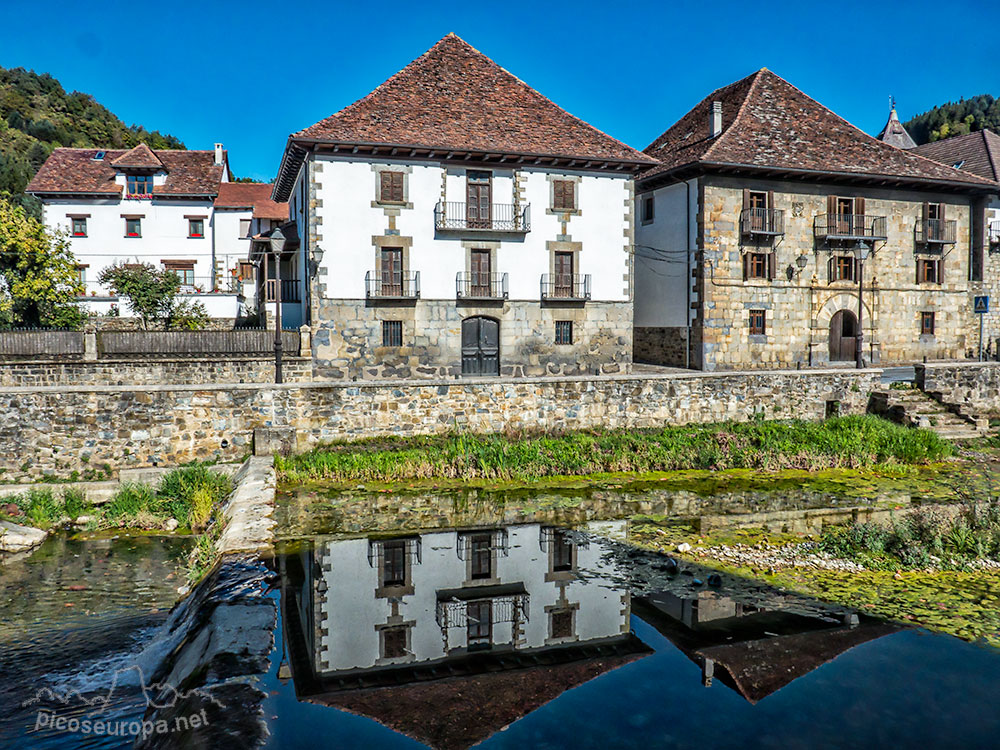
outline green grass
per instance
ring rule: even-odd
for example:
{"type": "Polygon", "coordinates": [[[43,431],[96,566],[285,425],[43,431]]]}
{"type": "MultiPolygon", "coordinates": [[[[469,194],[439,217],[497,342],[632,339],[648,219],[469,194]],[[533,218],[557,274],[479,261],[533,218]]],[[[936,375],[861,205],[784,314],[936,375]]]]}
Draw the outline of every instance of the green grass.
{"type": "Polygon", "coordinates": [[[872,416],[853,416],[814,422],[797,420],[697,425],[648,430],[589,431],[560,434],[462,434],[404,439],[381,439],[328,445],[302,455],[275,459],[280,479],[291,483],[315,480],[385,482],[435,478],[510,480],[531,480],[549,476],[585,475],[616,472],[646,472],[697,469],[717,470],[746,468],[761,470],[843,468],[922,464],[947,458],[953,451],[951,445],[930,431],[906,428],[872,416]]]}
{"type": "Polygon", "coordinates": [[[50,488],[32,488],[20,494],[0,499],[0,506],[15,505],[20,513],[0,513],[4,517],[21,524],[26,524],[40,528],[48,528],[58,523],[64,518],[74,519],[81,515],[89,514],[92,509],[81,491],[75,488],[71,488],[59,493],[50,488]]]}

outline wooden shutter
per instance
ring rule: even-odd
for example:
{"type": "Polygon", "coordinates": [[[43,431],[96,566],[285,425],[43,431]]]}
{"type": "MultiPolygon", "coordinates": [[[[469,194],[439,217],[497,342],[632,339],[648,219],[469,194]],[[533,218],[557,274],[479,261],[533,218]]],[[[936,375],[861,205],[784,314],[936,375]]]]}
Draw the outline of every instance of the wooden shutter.
{"type": "Polygon", "coordinates": [[[832,218],[837,214],[837,196],[831,194],[828,198],[827,212],[832,222],[832,218]]]}
{"type": "Polygon", "coordinates": [[[831,283],[836,280],[836,257],[832,255],[828,260],[828,279],[831,283]]]}
{"type": "Polygon", "coordinates": [[[750,208],[750,190],[745,188],[743,191],[743,209],[747,209],[750,208]]]}
{"type": "Polygon", "coordinates": [[[773,252],[767,254],[767,272],[768,280],[772,281],[775,279],[776,271],[776,254],[773,252]]]}
{"type": "Polygon", "coordinates": [[[946,213],[946,204],[940,203],[938,211],[938,218],[941,224],[942,230],[942,237],[943,235],[943,230],[944,222],[946,218],[945,211],[946,213]]]}
{"type": "Polygon", "coordinates": [[[856,197],[854,200],[854,209],[855,215],[861,216],[865,216],[865,199],[862,197],[856,197]]]}
{"type": "Polygon", "coordinates": [[[770,189],[767,193],[767,202],[766,209],[774,209],[774,191],[770,189]]]}
{"type": "Polygon", "coordinates": [[[925,201],[922,208],[922,217],[925,222],[929,220],[929,208],[930,204],[925,201]]]}
{"type": "Polygon", "coordinates": [[[925,262],[919,258],[916,263],[916,282],[919,286],[922,280],[922,270],[923,272],[922,264],[925,262]]]}
{"type": "Polygon", "coordinates": [[[381,185],[380,183],[380,200],[385,201],[389,201],[391,192],[391,172],[382,171],[380,174],[381,185]]]}
{"type": "Polygon", "coordinates": [[[742,255],[743,269],[743,279],[744,281],[748,280],[749,276],[749,253],[745,253],[742,255]]]}
{"type": "Polygon", "coordinates": [[[564,206],[567,210],[571,210],[575,208],[575,184],[571,181],[564,181],[564,206]]]}
{"type": "Polygon", "coordinates": [[[937,282],[939,285],[944,283],[944,260],[943,258],[937,261],[937,282]]]}
{"type": "Polygon", "coordinates": [[[553,207],[557,209],[564,207],[564,190],[565,182],[560,180],[554,181],[553,190],[553,207]]]}

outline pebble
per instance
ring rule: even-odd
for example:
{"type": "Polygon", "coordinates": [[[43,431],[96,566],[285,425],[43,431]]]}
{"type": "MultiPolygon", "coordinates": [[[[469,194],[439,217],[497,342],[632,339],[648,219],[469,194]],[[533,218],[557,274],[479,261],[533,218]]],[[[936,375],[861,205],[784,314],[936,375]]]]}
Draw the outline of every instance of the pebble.
{"type": "Polygon", "coordinates": [[[690,544],[685,542],[678,545],[676,549],[677,552],[684,553],[689,552],[692,548],[690,544]]]}

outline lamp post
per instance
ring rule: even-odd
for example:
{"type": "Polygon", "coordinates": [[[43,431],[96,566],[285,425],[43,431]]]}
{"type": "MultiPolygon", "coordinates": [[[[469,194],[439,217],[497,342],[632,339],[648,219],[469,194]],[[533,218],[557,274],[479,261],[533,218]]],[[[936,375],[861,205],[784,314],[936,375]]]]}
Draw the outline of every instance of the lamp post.
{"type": "Polygon", "coordinates": [[[862,240],[858,240],[856,247],[854,248],[857,261],[858,277],[858,309],[856,339],[856,365],[857,369],[861,369],[865,368],[863,354],[863,265],[869,254],[869,248],[866,242],[862,240]]]}
{"type": "Polygon", "coordinates": [[[283,381],[282,374],[282,352],[281,291],[280,259],[286,240],[280,228],[273,229],[269,237],[270,249],[274,256],[275,274],[275,301],[276,305],[274,350],[275,354],[275,383],[280,385],[283,381]]]}

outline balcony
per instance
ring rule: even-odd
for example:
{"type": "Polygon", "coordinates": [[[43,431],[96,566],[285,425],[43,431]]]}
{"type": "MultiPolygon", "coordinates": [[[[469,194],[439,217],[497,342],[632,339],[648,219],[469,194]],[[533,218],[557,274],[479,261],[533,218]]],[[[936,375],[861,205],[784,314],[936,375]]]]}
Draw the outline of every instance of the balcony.
{"type": "Polygon", "coordinates": [[[412,300],[420,297],[420,272],[395,272],[384,274],[378,271],[368,271],[365,278],[366,298],[370,300],[412,300]]]}
{"type": "MultiPolygon", "coordinates": [[[[282,279],[280,288],[281,296],[282,303],[296,303],[301,302],[300,281],[297,279],[282,279]]],[[[265,296],[266,294],[266,302],[276,302],[277,280],[269,278],[266,282],[265,296]]]]}
{"type": "Polygon", "coordinates": [[[530,205],[521,206],[512,204],[492,204],[489,216],[483,216],[468,204],[460,202],[439,202],[435,208],[435,228],[439,231],[467,231],[505,233],[527,233],[530,229],[530,205]]]}
{"type": "Polygon", "coordinates": [[[755,236],[772,237],[784,235],[784,211],[780,209],[750,208],[741,210],[740,221],[741,236],[755,236]]]}
{"type": "Polygon", "coordinates": [[[989,221],[988,230],[989,243],[994,246],[1000,245],[1000,220],[995,220],[990,222],[989,221]]]}
{"type": "Polygon", "coordinates": [[[583,302],[591,299],[591,274],[542,274],[541,279],[541,301],[546,302],[583,302]]]}
{"type": "Polygon", "coordinates": [[[886,224],[886,217],[860,214],[822,214],[815,217],[814,228],[815,236],[822,239],[851,241],[856,240],[866,240],[871,241],[887,239],[886,224]]]}
{"type": "Polygon", "coordinates": [[[502,300],[508,298],[508,273],[459,272],[456,276],[456,297],[460,300],[502,300]]]}
{"type": "Polygon", "coordinates": [[[916,222],[915,235],[917,244],[934,245],[956,244],[956,220],[921,219],[916,222]]]}

